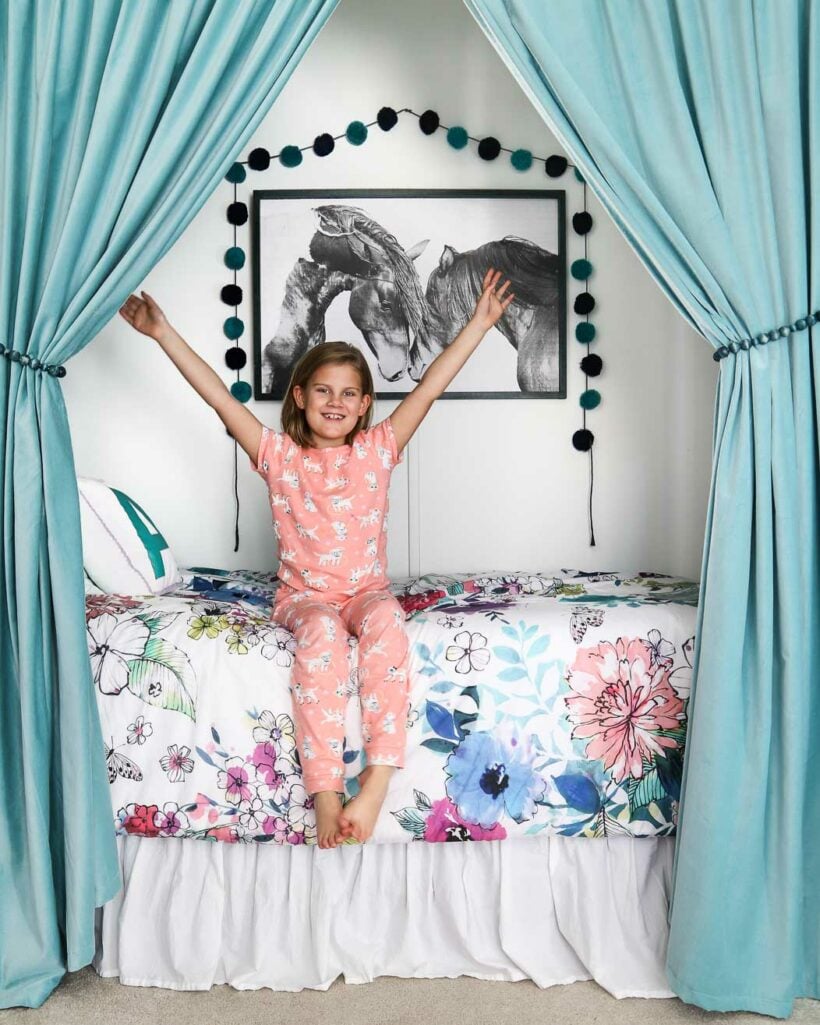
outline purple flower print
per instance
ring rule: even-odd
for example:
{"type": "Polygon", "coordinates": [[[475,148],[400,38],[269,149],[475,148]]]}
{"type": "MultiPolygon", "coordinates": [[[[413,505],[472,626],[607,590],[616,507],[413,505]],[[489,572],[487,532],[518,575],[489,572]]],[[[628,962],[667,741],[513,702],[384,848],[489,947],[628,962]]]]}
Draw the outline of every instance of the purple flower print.
{"type": "Polygon", "coordinates": [[[261,786],[268,787],[268,792],[262,795],[271,799],[278,805],[282,805],[288,801],[293,785],[299,781],[299,776],[295,764],[285,757],[278,755],[272,743],[262,743],[257,745],[251,757],[257,771],[257,779],[261,786]]]}
{"type": "Polygon", "coordinates": [[[161,835],[174,836],[188,829],[188,819],[185,813],[179,810],[179,805],[175,802],[166,802],[163,806],[162,811],[157,811],[154,819],[155,825],[159,828],[161,835]]]}
{"type": "Polygon", "coordinates": [[[295,748],[295,729],[294,724],[290,716],[286,714],[275,715],[270,710],[263,710],[258,717],[258,726],[253,729],[253,739],[259,743],[271,743],[278,752],[290,759],[295,748]]]}
{"type": "Polygon", "coordinates": [[[255,795],[255,785],[257,781],[257,773],[256,766],[252,763],[246,764],[241,757],[234,757],[225,761],[225,770],[217,773],[217,786],[226,791],[226,799],[237,806],[242,801],[250,800],[251,794],[255,795]]]}

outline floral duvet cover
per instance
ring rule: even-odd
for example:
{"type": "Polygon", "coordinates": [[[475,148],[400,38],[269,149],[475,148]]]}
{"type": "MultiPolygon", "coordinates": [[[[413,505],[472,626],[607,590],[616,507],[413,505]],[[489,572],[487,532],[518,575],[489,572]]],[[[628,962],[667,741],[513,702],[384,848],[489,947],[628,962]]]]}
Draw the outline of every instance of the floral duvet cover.
{"type": "MultiPolygon", "coordinates": [[[[393,580],[391,588],[405,610],[410,647],[411,696],[405,766],[395,772],[371,842],[494,840],[541,834],[584,837],[671,835],[676,827],[698,598],[696,583],[658,574],[586,573],[562,569],[552,574],[501,573],[434,575],[393,580]]],[[[295,643],[292,633],[269,619],[277,578],[258,572],[190,569],[174,592],[146,597],[87,594],[88,643],[105,743],[115,832],[151,837],[180,837],[232,842],[315,843],[313,802],[304,790],[295,742],[289,681],[295,643]]],[[[364,763],[357,688],[356,639],[352,636],[344,756],[346,800],[355,795],[364,763]]]]}

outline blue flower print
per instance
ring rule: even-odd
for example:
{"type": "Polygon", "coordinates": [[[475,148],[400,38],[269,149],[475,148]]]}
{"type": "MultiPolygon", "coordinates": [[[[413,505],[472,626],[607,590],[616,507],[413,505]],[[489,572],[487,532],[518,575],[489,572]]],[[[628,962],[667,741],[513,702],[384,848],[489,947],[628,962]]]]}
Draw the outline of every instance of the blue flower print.
{"type": "Polygon", "coordinates": [[[534,754],[528,741],[522,739],[515,728],[508,727],[502,732],[501,728],[491,733],[468,733],[448,757],[445,769],[447,773],[446,792],[465,819],[479,824],[484,828],[491,828],[505,813],[519,823],[533,816],[536,803],[543,795],[546,781],[533,769],[534,754]]]}

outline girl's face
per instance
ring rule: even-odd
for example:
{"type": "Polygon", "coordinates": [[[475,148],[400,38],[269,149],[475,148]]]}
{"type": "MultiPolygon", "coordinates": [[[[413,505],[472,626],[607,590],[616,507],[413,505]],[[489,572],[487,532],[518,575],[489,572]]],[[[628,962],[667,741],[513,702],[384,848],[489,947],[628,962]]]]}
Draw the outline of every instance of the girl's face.
{"type": "Polygon", "coordinates": [[[345,444],[345,438],[355,427],[359,419],[367,409],[371,401],[370,396],[363,394],[358,370],[348,364],[325,364],[313,373],[304,391],[298,384],[293,389],[294,399],[299,407],[305,411],[306,420],[312,436],[312,446],[318,448],[337,447],[345,444]]]}

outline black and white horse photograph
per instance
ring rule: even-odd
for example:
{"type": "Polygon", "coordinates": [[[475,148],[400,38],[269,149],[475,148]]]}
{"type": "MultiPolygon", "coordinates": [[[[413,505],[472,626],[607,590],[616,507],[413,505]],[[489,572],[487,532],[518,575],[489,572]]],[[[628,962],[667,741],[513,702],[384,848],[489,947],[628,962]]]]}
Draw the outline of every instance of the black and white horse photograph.
{"type": "Polygon", "coordinates": [[[454,340],[471,315],[488,266],[508,277],[516,297],[459,372],[441,398],[566,398],[566,262],[565,193],[559,190],[497,191],[417,191],[411,190],[267,191],[254,192],[253,213],[254,299],[254,398],[282,400],[294,365],[309,347],[324,341],[345,340],[360,348],[369,364],[378,398],[401,397],[411,392],[435,358],[454,340]]]}

